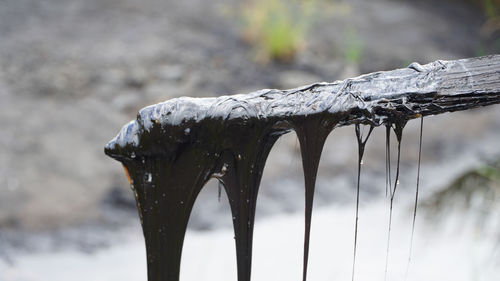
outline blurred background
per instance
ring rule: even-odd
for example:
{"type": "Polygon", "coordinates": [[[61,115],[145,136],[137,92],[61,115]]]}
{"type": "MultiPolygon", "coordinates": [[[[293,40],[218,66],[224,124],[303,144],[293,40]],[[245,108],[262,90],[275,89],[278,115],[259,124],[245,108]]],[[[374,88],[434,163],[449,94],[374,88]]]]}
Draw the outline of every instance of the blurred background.
{"type": "MultiPolygon", "coordinates": [[[[0,281],[49,280],[146,280],[145,255],[142,235],[133,197],[120,164],[104,155],[103,146],[144,106],[180,96],[214,96],[249,92],[265,88],[291,88],[319,81],[333,81],[370,72],[405,67],[414,61],[425,63],[439,59],[448,60],[500,53],[500,0],[288,0],[180,0],[0,0],[0,281]]],[[[412,259],[408,264],[418,151],[419,121],[411,121],[405,129],[402,148],[401,181],[396,200],[388,269],[389,280],[457,280],[500,280],[500,110],[497,106],[424,118],[420,197],[412,259]]],[[[280,139],[270,154],[263,177],[257,210],[253,280],[301,280],[304,195],[299,145],[293,132],[280,139]]],[[[315,200],[310,261],[310,280],[346,280],[350,278],[354,229],[357,147],[353,127],[336,129],[328,139],[321,161],[315,200]]],[[[193,211],[185,244],[181,280],[236,280],[234,244],[227,198],[217,199],[217,184],[212,180],[201,193],[193,211]]],[[[383,280],[386,255],[389,205],[385,193],[385,128],[376,128],[367,146],[362,173],[360,223],[356,280],[383,280]]]]}

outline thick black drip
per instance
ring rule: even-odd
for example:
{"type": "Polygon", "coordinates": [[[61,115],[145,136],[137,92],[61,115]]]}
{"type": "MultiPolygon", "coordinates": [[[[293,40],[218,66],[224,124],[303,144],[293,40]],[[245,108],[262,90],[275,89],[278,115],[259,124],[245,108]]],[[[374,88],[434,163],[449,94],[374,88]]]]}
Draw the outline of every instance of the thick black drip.
{"type": "Polygon", "coordinates": [[[236,248],[238,281],[250,281],[251,275],[253,233],[254,227],[256,204],[259,187],[266,160],[272,147],[281,134],[274,134],[269,131],[269,126],[261,126],[255,124],[254,130],[249,133],[247,132],[234,130],[235,136],[238,135],[237,141],[232,142],[234,146],[230,149],[222,152],[221,159],[222,167],[226,170],[221,178],[222,183],[228,196],[232,214],[236,248]]]}
{"type": "Polygon", "coordinates": [[[405,276],[405,281],[407,278],[411,261],[413,247],[414,235],[416,219],[418,203],[419,193],[420,178],[421,158],[422,149],[423,129],[423,115],[420,120],[420,126],[419,145],[418,164],[417,169],[417,173],[416,188],[415,197],[414,208],[412,224],[411,236],[410,241],[409,254],[407,266],[405,276]]]}
{"type": "Polygon", "coordinates": [[[305,225],[304,242],[303,265],[303,281],[306,281],[307,277],[311,222],[316,178],[322,151],[325,142],[329,134],[339,120],[325,114],[312,116],[308,119],[302,118],[292,121],[300,144],[305,184],[305,225]]]}
{"type": "Polygon", "coordinates": [[[156,157],[137,157],[132,161],[124,161],[124,165],[131,177],[131,184],[136,195],[137,204],[142,223],[146,246],[148,273],[148,280],[159,281],[178,281],[179,277],[182,247],[189,217],[196,198],[201,189],[208,179],[212,168],[215,164],[215,157],[196,157],[201,152],[193,147],[188,147],[177,155],[175,160],[156,157]],[[199,165],[192,165],[193,158],[198,160],[199,165]]]}
{"type": "MultiPolygon", "coordinates": [[[[393,203],[394,201],[395,193],[399,184],[400,163],[401,149],[401,145],[403,130],[406,124],[406,120],[402,120],[401,122],[394,123],[393,129],[395,133],[397,140],[398,144],[397,149],[397,163],[395,179],[393,188],[390,195],[390,203],[389,216],[388,233],[387,242],[386,259],[384,280],[387,280],[388,267],[390,247],[391,230],[392,224],[393,203]]],[[[390,165],[390,154],[389,156],[389,167],[390,165]]]]}
{"type": "Polygon", "coordinates": [[[256,120],[249,120],[246,127],[229,125],[215,126],[211,124],[199,124],[188,131],[176,126],[165,128],[157,126],[142,134],[139,146],[150,146],[154,153],[144,153],[132,147],[121,148],[131,157],[120,158],[130,178],[131,187],[134,191],[145,238],[147,255],[148,281],[178,281],[183,242],[191,210],[200,191],[210,178],[217,178],[227,193],[232,212],[235,235],[236,251],[239,281],[250,281],[253,229],[257,194],[265,162],[274,142],[286,131],[273,129],[273,121],[263,122],[256,120]],[[163,133],[168,129],[177,138],[170,138],[163,133]]]}
{"type": "Polygon", "coordinates": [[[359,124],[355,124],[355,131],[357,139],[358,145],[358,160],[357,183],[356,207],[355,216],[355,220],[354,243],[353,254],[352,277],[352,281],[354,281],[355,269],[356,256],[357,248],[358,226],[360,193],[360,181],[361,167],[366,143],[368,140],[374,128],[371,124],[367,136],[363,139],[363,135],[361,132],[359,124]]]}

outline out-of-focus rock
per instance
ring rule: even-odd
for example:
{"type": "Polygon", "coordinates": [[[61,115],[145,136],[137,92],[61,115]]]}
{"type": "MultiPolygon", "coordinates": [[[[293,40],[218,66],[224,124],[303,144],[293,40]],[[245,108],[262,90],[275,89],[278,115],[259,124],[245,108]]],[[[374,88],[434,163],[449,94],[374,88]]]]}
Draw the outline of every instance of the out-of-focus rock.
{"type": "Polygon", "coordinates": [[[157,78],[157,79],[161,80],[172,81],[178,82],[179,81],[183,78],[185,74],[185,70],[183,66],[181,65],[163,65],[158,67],[155,74],[157,78]]]}
{"type": "Polygon", "coordinates": [[[317,82],[321,82],[321,79],[317,76],[313,74],[302,71],[294,70],[289,70],[291,71],[286,71],[279,74],[277,86],[280,88],[286,89],[289,88],[294,88],[305,85],[311,84],[317,82]]]}

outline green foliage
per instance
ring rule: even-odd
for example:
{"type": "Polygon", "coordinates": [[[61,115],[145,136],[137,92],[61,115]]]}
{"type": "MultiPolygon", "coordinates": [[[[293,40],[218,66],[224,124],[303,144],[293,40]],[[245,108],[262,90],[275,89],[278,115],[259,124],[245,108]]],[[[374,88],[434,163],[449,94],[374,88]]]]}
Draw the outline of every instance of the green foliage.
{"type": "Polygon", "coordinates": [[[343,40],[343,52],[345,61],[354,64],[358,64],[363,54],[363,42],[358,36],[354,29],[349,29],[344,33],[343,40]]]}
{"type": "Polygon", "coordinates": [[[481,166],[475,169],[469,171],[457,178],[448,186],[436,194],[429,200],[422,205],[435,214],[444,212],[450,208],[457,207],[463,210],[473,209],[481,214],[485,216],[499,210],[500,204],[500,160],[495,163],[481,166]]]}
{"type": "Polygon", "coordinates": [[[500,0],[465,0],[467,2],[477,7],[482,11],[486,18],[490,19],[493,18],[498,17],[500,12],[500,0]]]}
{"type": "Polygon", "coordinates": [[[482,5],[484,13],[485,13],[486,17],[491,18],[497,17],[499,12],[500,1],[494,0],[483,0],[483,5],[482,5]]]}
{"type": "Polygon", "coordinates": [[[479,56],[483,56],[487,55],[487,53],[483,44],[480,43],[479,42],[475,48],[474,54],[477,58],[479,56]]]}
{"type": "Polygon", "coordinates": [[[284,61],[289,61],[293,59],[295,55],[303,46],[305,36],[312,23],[312,16],[316,8],[316,1],[312,0],[291,0],[287,1],[283,0],[250,0],[243,6],[244,38],[255,47],[258,60],[263,61],[275,60],[284,61]]]}

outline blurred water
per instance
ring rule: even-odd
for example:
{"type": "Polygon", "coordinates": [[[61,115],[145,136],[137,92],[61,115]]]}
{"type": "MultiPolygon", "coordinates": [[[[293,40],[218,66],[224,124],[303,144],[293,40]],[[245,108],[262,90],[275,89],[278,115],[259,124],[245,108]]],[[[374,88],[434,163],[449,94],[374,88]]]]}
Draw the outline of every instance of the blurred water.
{"type": "MultiPolygon", "coordinates": [[[[498,226],[499,212],[480,233],[470,227],[474,217],[470,215],[461,216],[454,214],[448,215],[440,225],[434,224],[418,216],[414,244],[414,250],[407,280],[477,280],[492,281],[500,279],[500,251],[497,238],[490,226],[498,226]]],[[[11,281],[64,280],[94,280],[98,281],[117,280],[146,280],[145,252],[142,240],[136,232],[136,238],[131,237],[125,242],[91,254],[64,250],[53,253],[43,253],[19,256],[12,267],[0,262],[1,280],[11,281]]],[[[282,215],[265,219],[257,218],[254,247],[253,280],[300,280],[301,275],[303,232],[303,216],[298,215],[282,215]]],[[[354,204],[344,207],[332,207],[316,210],[313,220],[309,275],[311,280],[349,280],[351,271],[354,218],[354,204]]],[[[186,238],[182,262],[181,281],[236,280],[236,265],[233,235],[231,229],[224,229],[200,232],[189,231],[186,238]]],[[[387,201],[378,200],[369,204],[363,204],[360,210],[358,256],[355,280],[382,280],[384,275],[388,211],[387,201]]],[[[407,267],[411,222],[411,204],[396,204],[390,255],[388,280],[403,280],[407,267]]]]}

